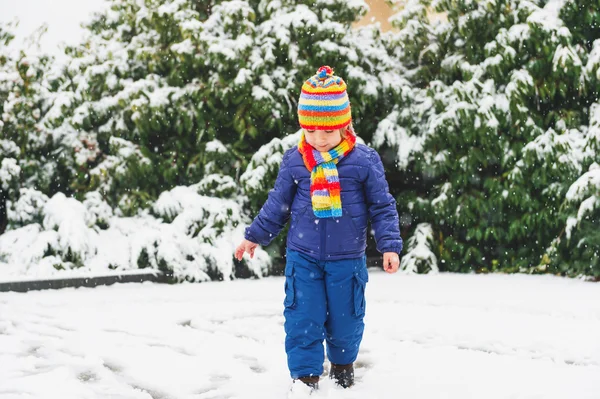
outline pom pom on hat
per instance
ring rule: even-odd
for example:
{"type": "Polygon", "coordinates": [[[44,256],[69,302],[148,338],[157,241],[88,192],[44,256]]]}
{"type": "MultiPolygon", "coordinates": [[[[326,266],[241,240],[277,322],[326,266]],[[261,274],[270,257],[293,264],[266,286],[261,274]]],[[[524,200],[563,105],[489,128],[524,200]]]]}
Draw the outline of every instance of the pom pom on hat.
{"type": "Polygon", "coordinates": [[[334,72],[332,68],[328,66],[323,66],[319,68],[317,72],[318,79],[322,81],[332,76],[334,72]]]}
{"type": "Polygon", "coordinates": [[[312,130],[331,130],[343,128],[347,126],[351,123],[351,112],[349,100],[346,89],[346,84],[343,79],[334,75],[333,69],[329,66],[323,66],[318,69],[316,74],[304,82],[298,104],[298,116],[300,125],[303,129],[312,130]]]}

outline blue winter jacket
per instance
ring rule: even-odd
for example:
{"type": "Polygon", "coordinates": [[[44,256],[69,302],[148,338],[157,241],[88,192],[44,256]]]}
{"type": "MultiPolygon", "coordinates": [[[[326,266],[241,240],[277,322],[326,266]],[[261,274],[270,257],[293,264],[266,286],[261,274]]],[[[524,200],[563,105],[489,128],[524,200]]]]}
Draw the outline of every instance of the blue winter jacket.
{"type": "Polygon", "coordinates": [[[399,220],[395,199],[391,196],[385,176],[382,162],[377,152],[369,147],[357,143],[352,151],[338,162],[337,166],[341,188],[342,218],[317,218],[313,212],[310,194],[310,175],[296,146],[287,151],[283,156],[274,188],[270,191],[267,200],[253,222],[245,231],[245,239],[266,246],[275,238],[285,225],[291,215],[291,224],[287,238],[287,248],[298,251],[320,260],[333,260],[362,257],[366,248],[368,219],[370,220],[379,252],[401,252],[403,245],[399,229],[399,220]]]}

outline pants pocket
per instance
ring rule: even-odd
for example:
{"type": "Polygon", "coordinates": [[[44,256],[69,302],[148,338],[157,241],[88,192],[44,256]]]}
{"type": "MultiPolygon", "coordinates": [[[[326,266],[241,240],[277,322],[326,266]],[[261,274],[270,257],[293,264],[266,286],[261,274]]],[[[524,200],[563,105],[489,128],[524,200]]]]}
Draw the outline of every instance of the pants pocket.
{"type": "Polygon", "coordinates": [[[365,315],[366,305],[365,294],[366,284],[368,281],[368,273],[366,268],[354,273],[354,312],[356,317],[362,317],[365,315]]]}
{"type": "Polygon", "coordinates": [[[287,262],[285,269],[285,295],[284,306],[287,308],[293,308],[295,305],[295,285],[294,266],[293,262],[287,262]]]}

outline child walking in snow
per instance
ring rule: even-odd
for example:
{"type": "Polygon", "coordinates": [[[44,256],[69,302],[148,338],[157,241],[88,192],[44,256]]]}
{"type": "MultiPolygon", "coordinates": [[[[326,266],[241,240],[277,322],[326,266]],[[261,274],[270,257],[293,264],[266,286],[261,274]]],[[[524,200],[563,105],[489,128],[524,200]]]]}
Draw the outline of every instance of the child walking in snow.
{"type": "Polygon", "coordinates": [[[253,222],[245,231],[245,240],[237,247],[235,255],[239,261],[246,252],[252,257],[258,245],[266,246],[274,239],[291,217],[291,224],[287,238],[287,258],[285,270],[285,345],[291,377],[316,390],[323,371],[324,355],[323,343],[325,339],[327,356],[331,364],[330,377],[344,389],[354,384],[354,363],[357,357],[364,330],[365,300],[365,289],[368,278],[365,253],[367,237],[367,222],[371,221],[378,249],[383,255],[384,270],[392,274],[399,268],[399,254],[402,248],[396,202],[389,192],[381,159],[376,151],[364,145],[356,143],[356,137],[351,125],[351,112],[345,81],[333,74],[331,67],[323,66],[303,84],[298,107],[298,118],[303,131],[300,143],[284,154],[274,188],[270,192],[266,202],[253,222]]]}

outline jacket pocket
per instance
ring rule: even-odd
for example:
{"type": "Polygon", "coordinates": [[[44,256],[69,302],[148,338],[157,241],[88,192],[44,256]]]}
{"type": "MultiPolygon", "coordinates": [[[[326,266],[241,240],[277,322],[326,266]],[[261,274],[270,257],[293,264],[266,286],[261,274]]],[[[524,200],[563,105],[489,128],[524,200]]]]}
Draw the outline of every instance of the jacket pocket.
{"type": "Polygon", "coordinates": [[[320,251],[320,239],[319,220],[317,220],[313,213],[312,207],[309,205],[297,213],[293,219],[288,235],[288,242],[298,247],[316,252],[320,251]]]}
{"type": "Polygon", "coordinates": [[[357,231],[353,220],[351,216],[347,214],[343,214],[340,218],[332,218],[327,220],[327,238],[326,249],[328,254],[341,254],[359,251],[361,250],[361,238],[357,231]]]}
{"type": "Polygon", "coordinates": [[[354,272],[354,312],[356,317],[364,317],[366,309],[366,304],[365,295],[366,285],[368,281],[368,272],[365,266],[365,268],[359,270],[354,272]]]}
{"type": "Polygon", "coordinates": [[[361,242],[366,244],[367,230],[367,225],[368,223],[366,214],[363,214],[359,216],[352,216],[352,220],[354,227],[361,242]]]}
{"type": "Polygon", "coordinates": [[[294,308],[296,300],[295,286],[294,263],[292,262],[287,262],[285,269],[285,295],[284,306],[287,308],[294,308]]]}

